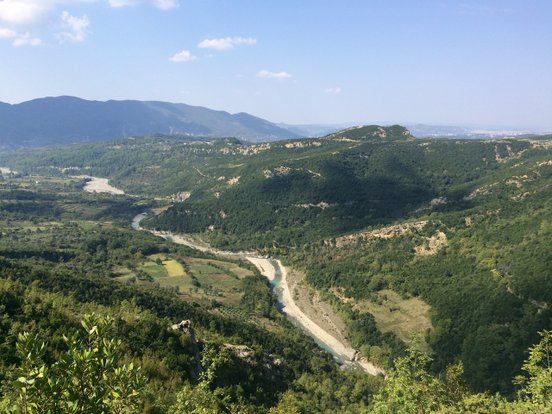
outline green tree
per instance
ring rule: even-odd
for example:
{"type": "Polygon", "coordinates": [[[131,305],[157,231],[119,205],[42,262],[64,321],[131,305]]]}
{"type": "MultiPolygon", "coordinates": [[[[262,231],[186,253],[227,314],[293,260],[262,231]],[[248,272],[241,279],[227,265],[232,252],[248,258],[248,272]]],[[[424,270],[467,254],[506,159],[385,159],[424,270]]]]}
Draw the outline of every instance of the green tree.
{"type": "Polygon", "coordinates": [[[373,412],[379,414],[400,414],[425,413],[438,410],[442,402],[445,393],[444,386],[438,379],[430,375],[427,371],[427,366],[431,360],[429,356],[413,348],[409,348],[407,356],[395,359],[395,368],[390,372],[389,377],[379,393],[375,397],[375,403],[373,408],[373,412]]]}
{"type": "Polygon", "coordinates": [[[14,382],[16,390],[14,401],[10,411],[17,414],[50,413],[94,414],[101,413],[135,413],[142,402],[141,393],[146,385],[146,379],[132,363],[121,364],[121,341],[110,336],[113,319],[109,317],[100,317],[94,314],[86,314],[81,322],[83,330],[63,337],[68,349],[51,365],[45,362],[47,344],[27,332],[19,335],[17,345],[17,352],[23,363],[17,370],[17,378],[14,382]]]}
{"type": "Polygon", "coordinates": [[[243,414],[254,413],[257,411],[252,407],[240,402],[236,403],[231,401],[231,397],[226,389],[215,386],[218,379],[225,376],[225,371],[231,367],[232,363],[230,356],[229,351],[223,348],[219,349],[209,343],[202,352],[202,365],[205,370],[201,373],[199,383],[194,387],[187,383],[177,395],[177,402],[169,409],[169,414],[218,414],[222,413],[243,414]]]}
{"type": "Polygon", "coordinates": [[[514,382],[522,387],[519,393],[521,403],[527,405],[527,408],[536,413],[547,413],[552,411],[552,331],[541,331],[542,340],[537,344],[529,349],[529,356],[521,368],[527,372],[528,376],[517,376],[514,382]]]}

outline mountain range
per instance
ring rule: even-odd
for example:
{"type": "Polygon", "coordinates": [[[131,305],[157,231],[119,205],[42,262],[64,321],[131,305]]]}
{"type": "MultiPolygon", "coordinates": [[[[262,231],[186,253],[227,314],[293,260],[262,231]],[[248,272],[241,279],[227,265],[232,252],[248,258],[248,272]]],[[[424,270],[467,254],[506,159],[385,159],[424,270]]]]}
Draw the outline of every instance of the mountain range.
{"type": "Polygon", "coordinates": [[[32,147],[121,138],[133,135],[161,134],[203,136],[230,136],[255,142],[297,137],[296,133],[280,127],[273,123],[246,113],[232,114],[203,107],[157,101],[111,100],[106,102],[85,100],[77,97],[62,96],[41,98],[13,105],[0,102],[0,147],[32,147]]]}

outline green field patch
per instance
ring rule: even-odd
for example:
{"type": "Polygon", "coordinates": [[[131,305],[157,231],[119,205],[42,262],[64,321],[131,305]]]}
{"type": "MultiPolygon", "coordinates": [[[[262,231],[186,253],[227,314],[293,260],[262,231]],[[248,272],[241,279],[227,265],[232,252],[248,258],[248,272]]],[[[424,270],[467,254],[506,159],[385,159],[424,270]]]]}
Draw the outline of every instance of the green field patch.
{"type": "Polygon", "coordinates": [[[230,289],[234,287],[238,288],[241,284],[240,279],[231,274],[225,273],[226,269],[222,269],[214,266],[206,261],[199,259],[194,259],[189,261],[190,266],[190,270],[197,279],[198,279],[202,286],[209,287],[213,287],[219,289],[230,289]]]}
{"type": "Polygon", "coordinates": [[[189,276],[185,275],[183,276],[177,276],[171,277],[161,278],[155,281],[162,287],[178,287],[180,293],[192,295],[193,293],[197,293],[200,291],[192,285],[192,280],[189,276]]]}
{"type": "Polygon", "coordinates": [[[218,260],[208,259],[204,259],[194,258],[189,261],[190,265],[193,266],[203,273],[222,273],[232,277],[241,279],[250,276],[254,275],[254,272],[247,268],[243,267],[236,263],[218,260]]]}
{"type": "Polygon", "coordinates": [[[168,277],[168,274],[165,268],[165,266],[155,263],[157,262],[147,261],[149,262],[145,262],[142,266],[142,270],[144,271],[156,279],[159,278],[163,278],[168,277]]]}
{"type": "Polygon", "coordinates": [[[227,275],[218,273],[211,273],[209,274],[196,274],[196,276],[202,285],[214,287],[214,288],[225,289],[235,287],[237,287],[241,285],[239,281],[227,275]]]}
{"type": "MultiPolygon", "coordinates": [[[[424,341],[425,333],[429,330],[433,329],[430,316],[430,305],[419,298],[404,298],[397,293],[388,289],[378,291],[378,301],[362,300],[358,300],[345,297],[340,293],[334,292],[342,301],[351,304],[356,311],[361,312],[368,312],[373,315],[379,330],[384,333],[391,332],[407,344],[411,344],[414,335],[418,335],[420,340],[424,341]]],[[[425,350],[429,351],[429,345],[422,341],[421,347],[425,350]]]]}
{"type": "MultiPolygon", "coordinates": [[[[239,265],[218,260],[191,258],[188,257],[184,259],[184,264],[176,260],[170,259],[162,261],[167,275],[171,277],[161,277],[154,280],[162,287],[177,287],[181,296],[201,302],[209,302],[214,299],[222,303],[226,306],[238,306],[242,295],[242,281],[231,269],[240,270],[239,265]]],[[[247,269],[241,269],[240,274],[253,274],[247,269]]],[[[150,267],[159,260],[147,262],[150,267]]]]}

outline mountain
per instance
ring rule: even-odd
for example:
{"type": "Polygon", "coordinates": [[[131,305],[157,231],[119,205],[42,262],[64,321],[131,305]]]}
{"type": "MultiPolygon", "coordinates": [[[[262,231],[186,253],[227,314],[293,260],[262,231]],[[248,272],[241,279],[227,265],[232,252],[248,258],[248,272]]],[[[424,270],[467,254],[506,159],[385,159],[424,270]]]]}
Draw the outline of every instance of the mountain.
{"type": "Polygon", "coordinates": [[[232,114],[201,107],[157,101],[137,101],[133,100],[117,101],[111,100],[106,102],[90,101],[74,97],[63,96],[37,99],[13,105],[0,103],[0,145],[6,147],[32,147],[121,138],[133,135],[164,134],[176,134],[210,136],[231,136],[255,142],[297,137],[297,135],[268,121],[245,113],[232,114]]]}

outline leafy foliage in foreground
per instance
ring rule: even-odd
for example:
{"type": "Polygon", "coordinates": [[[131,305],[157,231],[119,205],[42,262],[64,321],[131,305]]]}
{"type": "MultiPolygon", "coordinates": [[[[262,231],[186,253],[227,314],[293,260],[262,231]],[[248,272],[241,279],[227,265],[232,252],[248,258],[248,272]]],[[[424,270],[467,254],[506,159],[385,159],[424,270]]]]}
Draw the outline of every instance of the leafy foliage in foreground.
{"type": "MultiPolygon", "coordinates": [[[[93,413],[104,412],[117,413],[136,412],[144,398],[146,380],[132,364],[120,365],[119,343],[109,337],[107,330],[113,321],[108,318],[97,318],[93,315],[86,315],[82,323],[86,333],[78,339],[78,333],[67,339],[68,349],[57,361],[50,365],[43,361],[44,345],[27,333],[21,334],[18,341],[18,352],[28,359],[16,373],[23,374],[15,380],[14,405],[4,400],[4,408],[13,413],[93,413]]],[[[529,357],[523,366],[528,376],[518,378],[517,383],[521,385],[515,400],[510,401],[498,396],[470,393],[462,380],[463,366],[459,364],[449,366],[444,377],[440,379],[429,374],[427,369],[430,358],[425,354],[410,348],[406,357],[398,358],[387,379],[373,399],[357,404],[346,400],[341,403],[341,412],[374,414],[447,413],[548,413],[552,407],[552,331],[544,331],[540,342],[529,350],[529,357]]],[[[196,386],[187,384],[179,391],[175,402],[168,410],[169,414],[189,413],[193,414],[244,413],[258,412],[246,401],[232,402],[223,390],[214,386],[217,379],[232,362],[230,354],[208,347],[203,352],[202,363],[205,368],[196,386]]],[[[315,398],[304,399],[302,391],[290,390],[284,394],[278,404],[269,410],[271,414],[318,412],[331,412],[332,399],[340,400],[354,394],[362,381],[361,377],[345,376],[346,382],[335,387],[329,379],[312,390],[308,377],[298,380],[315,398]],[[347,390],[349,378],[357,381],[351,390],[347,390]]]]}
{"type": "Polygon", "coordinates": [[[515,400],[509,401],[501,397],[488,394],[471,394],[462,381],[463,364],[449,366],[443,381],[428,374],[427,369],[430,360],[426,355],[411,349],[406,357],[397,359],[394,369],[375,399],[373,408],[370,412],[377,414],[442,413],[519,413],[551,413],[552,404],[552,331],[543,331],[541,335],[541,341],[529,350],[529,357],[523,365],[526,375],[518,379],[517,383],[522,385],[515,400]]]}
{"type": "Polygon", "coordinates": [[[18,393],[17,399],[13,408],[13,413],[96,413],[100,412],[119,413],[134,413],[141,405],[146,379],[132,363],[122,364],[121,341],[113,339],[110,334],[113,323],[111,318],[99,318],[93,314],[87,314],[81,322],[84,330],[63,337],[67,349],[51,365],[44,361],[47,344],[27,332],[18,335],[17,352],[23,363],[15,372],[18,376],[14,383],[18,393]]]}

